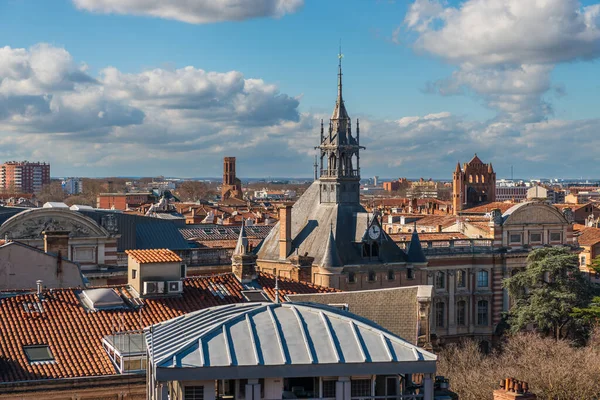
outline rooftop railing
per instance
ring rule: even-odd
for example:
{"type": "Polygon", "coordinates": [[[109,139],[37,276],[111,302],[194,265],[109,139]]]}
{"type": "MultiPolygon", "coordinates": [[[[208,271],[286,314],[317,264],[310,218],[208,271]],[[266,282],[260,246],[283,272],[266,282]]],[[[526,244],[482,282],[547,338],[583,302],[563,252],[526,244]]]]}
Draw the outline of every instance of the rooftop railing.
{"type": "MultiPolygon", "coordinates": [[[[463,253],[490,253],[494,251],[492,239],[450,239],[448,240],[436,240],[422,241],[421,244],[423,250],[426,255],[460,254],[463,253]]],[[[404,241],[402,242],[398,242],[399,247],[407,250],[410,241],[404,241]]]]}

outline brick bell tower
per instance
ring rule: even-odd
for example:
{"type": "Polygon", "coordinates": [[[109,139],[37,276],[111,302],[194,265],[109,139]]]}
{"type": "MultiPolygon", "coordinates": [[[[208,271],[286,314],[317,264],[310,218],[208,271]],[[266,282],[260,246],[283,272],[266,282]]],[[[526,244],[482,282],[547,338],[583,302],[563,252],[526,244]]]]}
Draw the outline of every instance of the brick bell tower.
{"type": "Polygon", "coordinates": [[[222,187],[221,192],[223,200],[231,198],[236,198],[242,200],[243,196],[241,185],[241,181],[236,177],[236,157],[225,157],[224,159],[222,187]]]}
{"type": "Polygon", "coordinates": [[[469,162],[464,164],[462,170],[459,162],[453,174],[453,191],[452,198],[454,214],[458,215],[460,211],[480,204],[492,202],[496,201],[496,174],[491,163],[487,164],[482,162],[476,154],[469,162]]]}

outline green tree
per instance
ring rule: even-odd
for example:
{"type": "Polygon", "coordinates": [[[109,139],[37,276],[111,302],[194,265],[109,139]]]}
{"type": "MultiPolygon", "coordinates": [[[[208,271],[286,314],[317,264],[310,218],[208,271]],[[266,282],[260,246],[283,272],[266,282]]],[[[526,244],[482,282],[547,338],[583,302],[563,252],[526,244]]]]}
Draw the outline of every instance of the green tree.
{"type": "Polygon", "coordinates": [[[592,297],[592,287],[579,268],[578,256],[566,248],[553,247],[534,250],[528,257],[526,269],[503,281],[503,285],[508,291],[513,303],[508,316],[508,321],[513,332],[523,330],[530,324],[540,332],[553,335],[557,339],[562,339],[574,333],[583,322],[573,311],[577,308],[587,307],[592,297]]]}
{"type": "Polygon", "coordinates": [[[591,262],[591,263],[589,267],[590,268],[595,271],[595,272],[600,273],[600,255],[599,257],[595,257],[591,262]]]}

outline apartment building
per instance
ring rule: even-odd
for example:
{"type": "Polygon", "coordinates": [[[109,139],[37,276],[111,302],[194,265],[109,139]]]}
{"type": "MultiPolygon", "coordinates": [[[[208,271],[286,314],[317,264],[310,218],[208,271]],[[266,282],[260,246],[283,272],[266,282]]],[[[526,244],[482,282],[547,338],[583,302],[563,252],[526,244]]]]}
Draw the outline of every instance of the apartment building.
{"type": "Polygon", "coordinates": [[[10,161],[0,165],[0,189],[6,193],[36,193],[40,192],[43,186],[50,183],[50,164],[44,162],[10,161]]]}

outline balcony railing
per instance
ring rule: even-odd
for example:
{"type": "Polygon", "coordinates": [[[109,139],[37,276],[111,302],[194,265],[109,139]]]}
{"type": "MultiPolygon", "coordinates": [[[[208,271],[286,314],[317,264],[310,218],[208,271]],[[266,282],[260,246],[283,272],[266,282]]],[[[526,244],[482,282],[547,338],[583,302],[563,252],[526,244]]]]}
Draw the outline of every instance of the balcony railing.
{"type": "Polygon", "coordinates": [[[320,176],[323,177],[336,177],[340,176],[345,177],[356,177],[360,176],[360,169],[354,169],[346,171],[342,171],[325,169],[321,169],[320,172],[320,176]]]}
{"type": "MultiPolygon", "coordinates": [[[[421,245],[425,254],[431,255],[478,253],[490,253],[494,251],[492,239],[453,239],[451,240],[438,240],[422,241],[421,245]]],[[[409,241],[405,241],[401,242],[398,242],[399,247],[406,249],[408,248],[409,241]]]]}

